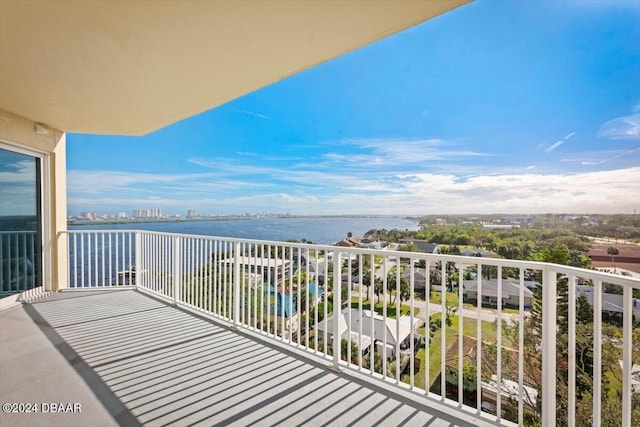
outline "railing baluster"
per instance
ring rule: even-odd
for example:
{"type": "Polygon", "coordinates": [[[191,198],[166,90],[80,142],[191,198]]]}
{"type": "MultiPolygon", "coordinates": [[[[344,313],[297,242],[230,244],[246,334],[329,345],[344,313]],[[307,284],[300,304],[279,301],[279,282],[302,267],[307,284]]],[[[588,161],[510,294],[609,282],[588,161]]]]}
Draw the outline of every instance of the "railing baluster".
{"type": "Polygon", "coordinates": [[[602,281],[596,281],[594,285],[594,304],[593,308],[594,322],[593,365],[593,426],[601,426],[601,406],[602,374],[602,281]]]}
{"type": "MultiPolygon", "coordinates": [[[[115,233],[115,267],[117,284],[119,285],[124,284],[124,271],[122,274],[122,283],[121,284],[120,275],[119,263],[120,237],[119,239],[120,233],[115,233]]],[[[82,239],[83,237],[81,234],[81,242],[82,244],[82,239]]],[[[81,248],[81,253],[83,252],[81,248]]]]}
{"type": "Polygon", "coordinates": [[[80,258],[81,276],[80,274],[81,280],[81,288],[85,288],[85,250],[84,252],[85,244],[85,237],[89,236],[87,235],[89,234],[82,234],[80,240],[80,258]]]}
{"type": "Polygon", "coordinates": [[[524,425],[524,408],[523,401],[526,394],[523,383],[524,379],[524,320],[525,322],[524,315],[524,268],[519,268],[519,295],[518,340],[518,388],[519,392],[518,405],[518,425],[524,425]]]}
{"type": "MultiPolygon", "coordinates": [[[[410,261],[410,279],[409,283],[410,291],[410,321],[411,325],[410,336],[410,387],[413,391],[415,384],[415,351],[414,310],[415,309],[414,302],[415,278],[415,259],[411,258],[410,261]]],[[[428,329],[425,324],[425,334],[428,329]]],[[[428,299],[428,295],[426,298],[428,299]]],[[[425,388],[427,387],[425,384],[425,388]]]]}
{"type": "Polygon", "coordinates": [[[567,419],[569,425],[575,425],[576,380],[576,287],[575,283],[576,279],[573,275],[569,276],[567,285],[568,287],[568,374],[567,419]]]}
{"type": "Polygon", "coordinates": [[[173,238],[173,296],[174,304],[176,305],[180,302],[181,298],[180,292],[181,288],[180,260],[181,256],[181,238],[177,236],[173,238]]]}
{"type": "Polygon", "coordinates": [[[142,256],[141,258],[142,253],[141,240],[141,236],[139,232],[135,232],[135,260],[136,282],[135,281],[136,288],[139,284],[141,287],[145,287],[146,283],[144,283],[142,276],[142,265],[141,267],[142,260],[142,256]]]}
{"type": "Polygon", "coordinates": [[[542,421],[543,427],[556,426],[556,325],[557,283],[556,272],[548,266],[543,272],[542,305],[543,305],[542,314],[542,421]]]}
{"type": "Polygon", "coordinates": [[[623,290],[623,333],[622,344],[623,344],[622,357],[622,427],[631,427],[632,395],[632,386],[631,382],[632,376],[632,346],[633,342],[632,329],[632,288],[626,285],[623,290]]]}
{"type": "Polygon", "coordinates": [[[430,326],[431,328],[430,319],[431,313],[430,300],[431,286],[430,261],[426,259],[425,264],[425,316],[425,348],[424,346],[425,354],[424,384],[425,391],[425,395],[429,396],[430,388],[430,349],[431,343],[430,326]]]}
{"type": "Polygon", "coordinates": [[[398,255],[396,266],[396,297],[395,295],[396,303],[396,329],[395,348],[396,370],[395,380],[398,385],[400,381],[400,363],[401,359],[400,354],[400,328],[399,330],[401,313],[400,298],[400,271],[401,259],[398,255]]]}
{"type": "MultiPolygon", "coordinates": [[[[325,253],[324,276],[325,285],[324,302],[324,307],[323,320],[327,321],[326,320],[328,315],[328,284],[329,280],[328,269],[329,262],[328,257],[326,251],[325,253]]],[[[328,354],[328,328],[324,328],[323,335],[323,354],[326,355],[328,354]]],[[[317,329],[318,322],[316,318],[315,329],[317,329]]],[[[335,290],[335,283],[334,288],[335,290]]]]}
{"type": "Polygon", "coordinates": [[[105,234],[100,232],[101,250],[100,256],[101,260],[101,286],[105,287],[105,280],[106,276],[105,271],[105,234]]]}
{"type": "Polygon", "coordinates": [[[240,243],[236,242],[234,246],[234,278],[233,305],[233,323],[234,327],[238,327],[240,320],[240,243]]]}
{"type": "Polygon", "coordinates": [[[364,254],[358,254],[358,286],[359,290],[358,307],[358,317],[360,320],[358,323],[359,327],[358,334],[358,366],[359,370],[362,370],[363,364],[363,359],[362,354],[363,350],[362,345],[362,328],[364,320],[363,315],[363,295],[362,291],[363,283],[363,260],[364,254]]]}
{"type": "Polygon", "coordinates": [[[479,263],[477,265],[477,291],[476,295],[477,315],[477,320],[476,337],[477,335],[476,350],[477,354],[476,359],[476,388],[477,392],[476,413],[480,415],[482,408],[482,299],[483,301],[482,292],[482,274],[483,264],[479,263]]]}
{"type": "Polygon", "coordinates": [[[498,422],[502,419],[502,280],[503,282],[502,273],[502,266],[498,266],[497,289],[497,365],[496,369],[497,385],[497,392],[496,413],[498,422]]]}
{"type": "MultiPolygon", "coordinates": [[[[388,271],[388,258],[385,256],[382,261],[383,262],[382,266],[383,276],[382,298],[383,302],[382,304],[383,318],[383,333],[382,352],[383,356],[382,365],[382,373],[383,377],[387,378],[387,346],[388,342],[387,333],[387,301],[388,271]]],[[[375,312],[375,307],[372,312],[373,316],[375,312]]]]}
{"type": "Polygon", "coordinates": [[[21,263],[22,265],[22,277],[24,277],[24,280],[20,281],[22,282],[22,290],[26,290],[28,289],[27,282],[26,278],[28,274],[27,271],[27,264],[26,260],[28,259],[27,256],[28,252],[27,251],[26,238],[26,234],[22,233],[19,235],[21,236],[22,246],[22,252],[19,257],[19,259],[24,259],[25,261],[21,263]]]}
{"type": "Polygon", "coordinates": [[[447,295],[446,280],[447,276],[446,267],[446,262],[444,259],[440,261],[441,263],[441,337],[441,352],[440,356],[441,358],[440,362],[441,374],[441,400],[444,401],[447,389],[446,386],[446,317],[446,299],[447,295]]]}
{"type": "MultiPolygon", "coordinates": [[[[73,255],[74,263],[74,268],[73,272],[74,282],[74,288],[78,288],[78,274],[77,251],[77,235],[73,233],[73,249],[74,257],[73,255]]],[[[69,274],[71,274],[71,269],[69,269],[69,274]]]]}
{"type": "Polygon", "coordinates": [[[461,408],[463,404],[464,387],[463,386],[463,356],[464,358],[463,349],[464,340],[463,329],[463,282],[464,268],[461,262],[458,266],[458,277],[459,281],[458,286],[459,287],[458,292],[458,407],[461,408]]]}
{"type": "Polygon", "coordinates": [[[373,254],[370,254],[370,276],[368,293],[370,310],[370,316],[371,338],[369,358],[370,369],[372,376],[375,372],[375,330],[375,309],[373,296],[375,291],[375,258],[373,254]]]}
{"type": "MultiPolygon", "coordinates": [[[[133,275],[132,268],[132,258],[133,254],[132,241],[132,234],[130,231],[128,234],[127,232],[128,238],[128,263],[129,281],[128,285],[132,285],[136,279],[133,275]]],[[[136,274],[138,274],[139,275],[140,274],[136,272],[136,274]]]]}
{"type": "MultiPolygon", "coordinates": [[[[333,337],[333,370],[340,370],[341,337],[340,330],[340,323],[339,319],[342,315],[341,310],[341,284],[342,280],[341,273],[341,252],[334,252],[333,267],[333,320],[333,329],[332,333],[333,337]]],[[[325,325],[327,320],[327,315],[325,312],[325,325]]],[[[328,328],[325,327],[325,335],[328,328]]]]}
{"type": "Polygon", "coordinates": [[[108,233],[108,241],[109,255],[108,259],[109,283],[112,286],[114,284],[113,280],[112,259],[112,247],[113,249],[112,242],[112,233],[108,233]]]}

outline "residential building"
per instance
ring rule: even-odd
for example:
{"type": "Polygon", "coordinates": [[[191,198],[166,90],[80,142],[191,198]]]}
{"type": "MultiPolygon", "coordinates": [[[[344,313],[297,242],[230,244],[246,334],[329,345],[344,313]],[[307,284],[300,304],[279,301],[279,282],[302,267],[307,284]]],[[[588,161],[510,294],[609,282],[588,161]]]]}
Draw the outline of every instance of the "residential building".
{"type": "MultiPolygon", "coordinates": [[[[602,292],[601,296],[602,302],[601,310],[614,317],[622,318],[624,311],[624,298],[622,294],[617,294],[605,292],[602,292]]],[[[584,285],[576,286],[576,296],[585,296],[590,305],[594,306],[594,290],[593,286],[584,285]]],[[[632,298],[632,309],[633,317],[636,323],[640,323],[640,299],[636,298],[632,298]]]]}
{"type": "MultiPolygon", "coordinates": [[[[428,273],[426,269],[417,267],[413,269],[414,274],[413,278],[414,282],[414,291],[423,290],[425,289],[429,279],[428,273]]],[[[410,284],[411,280],[411,268],[405,268],[402,273],[403,276],[410,284]]],[[[435,283],[430,285],[432,285],[432,289],[440,291],[442,289],[433,289],[434,286],[438,286],[440,288],[441,283],[435,283]]]]}
{"type": "Polygon", "coordinates": [[[91,211],[86,211],[81,213],[81,217],[84,219],[91,220],[95,220],[96,218],[96,213],[91,211]]]}
{"type": "Polygon", "coordinates": [[[252,287],[263,282],[269,284],[281,284],[291,270],[291,262],[286,259],[274,257],[252,256],[237,256],[239,257],[227,258],[220,261],[220,265],[224,265],[227,269],[231,270],[235,265],[237,260],[241,269],[245,270],[249,275],[252,287]]]}
{"type": "Polygon", "coordinates": [[[335,246],[346,247],[357,247],[359,246],[359,242],[351,238],[347,238],[335,243],[335,246]]]}
{"type": "MultiPolygon", "coordinates": [[[[482,304],[494,307],[498,307],[498,291],[501,287],[501,294],[502,306],[519,307],[520,303],[520,286],[518,281],[502,280],[500,288],[496,279],[482,279],[481,286],[482,304]]],[[[477,303],[478,287],[478,280],[463,280],[463,292],[465,300],[471,303],[477,303]]],[[[523,302],[525,310],[531,309],[533,301],[533,292],[524,285],[523,295],[524,294],[523,302]]]]}
{"type": "Polygon", "coordinates": [[[362,239],[361,239],[359,243],[359,247],[364,248],[377,249],[381,249],[382,245],[379,239],[371,237],[366,237],[362,239]]]}
{"type": "Polygon", "coordinates": [[[287,285],[281,285],[277,287],[269,286],[269,292],[270,298],[269,302],[271,315],[274,322],[279,325],[284,323],[284,332],[281,333],[297,331],[299,321],[298,302],[298,294],[300,293],[300,297],[305,307],[301,308],[301,311],[305,310],[307,302],[302,294],[306,291],[309,296],[308,303],[311,311],[321,299],[324,294],[323,288],[312,282],[305,286],[299,287],[293,284],[287,285]]]}
{"type": "Polygon", "coordinates": [[[438,253],[438,244],[427,241],[429,240],[411,239],[400,239],[398,243],[405,244],[412,244],[417,247],[419,251],[427,253],[438,253]]]}
{"type": "MultiPolygon", "coordinates": [[[[396,359],[396,346],[403,350],[409,347],[410,343],[411,331],[416,331],[422,321],[415,316],[412,325],[410,316],[402,316],[397,320],[389,317],[385,318],[377,313],[367,310],[360,311],[350,308],[344,308],[337,317],[338,329],[341,339],[350,339],[359,347],[362,354],[369,354],[372,341],[376,352],[380,354],[386,353],[388,359],[396,359]],[[386,342],[386,350],[383,348],[386,342]]],[[[337,316],[331,316],[318,324],[317,331],[322,332],[326,331],[332,337],[337,316]]]]}

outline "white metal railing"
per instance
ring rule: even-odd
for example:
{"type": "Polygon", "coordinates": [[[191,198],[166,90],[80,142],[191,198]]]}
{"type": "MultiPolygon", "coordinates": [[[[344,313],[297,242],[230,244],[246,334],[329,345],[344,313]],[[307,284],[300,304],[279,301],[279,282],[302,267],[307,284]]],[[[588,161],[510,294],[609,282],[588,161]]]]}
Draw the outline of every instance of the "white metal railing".
{"type": "Polygon", "coordinates": [[[41,285],[40,268],[40,250],[36,231],[0,231],[0,292],[6,293],[11,292],[18,292],[33,289],[41,285]]]}
{"type": "Polygon", "coordinates": [[[190,309],[330,360],[334,369],[352,369],[501,424],[576,425],[576,408],[589,404],[593,425],[600,425],[604,415],[607,422],[630,427],[638,415],[639,393],[632,388],[633,332],[640,317],[640,304],[631,293],[640,287],[638,279],[547,263],[416,253],[138,231],[68,231],[71,288],[99,288],[131,285],[190,309]],[[622,308],[618,314],[609,303],[613,290],[622,308]],[[591,294],[590,298],[577,298],[578,283],[591,294]],[[585,321],[586,300],[593,306],[592,321],[585,321]],[[541,295],[526,288],[537,281],[541,295]],[[436,286],[445,292],[430,292],[436,286]]]}

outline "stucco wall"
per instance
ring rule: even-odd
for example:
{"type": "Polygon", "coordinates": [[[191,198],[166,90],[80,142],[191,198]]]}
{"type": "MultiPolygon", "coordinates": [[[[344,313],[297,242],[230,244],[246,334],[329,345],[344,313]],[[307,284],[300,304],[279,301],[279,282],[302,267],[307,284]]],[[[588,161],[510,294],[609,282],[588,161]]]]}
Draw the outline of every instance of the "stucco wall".
{"type": "Polygon", "coordinates": [[[31,121],[0,109],[0,141],[13,146],[38,152],[44,154],[43,167],[43,174],[48,164],[48,175],[44,178],[43,191],[48,196],[43,200],[45,217],[43,217],[44,226],[43,242],[45,254],[51,253],[50,263],[45,262],[44,280],[45,288],[55,291],[67,287],[67,257],[68,251],[65,239],[59,237],[59,233],[66,230],[67,209],[66,192],[66,138],[64,132],[54,129],[48,128],[49,132],[44,135],[35,133],[35,123],[31,121]]]}

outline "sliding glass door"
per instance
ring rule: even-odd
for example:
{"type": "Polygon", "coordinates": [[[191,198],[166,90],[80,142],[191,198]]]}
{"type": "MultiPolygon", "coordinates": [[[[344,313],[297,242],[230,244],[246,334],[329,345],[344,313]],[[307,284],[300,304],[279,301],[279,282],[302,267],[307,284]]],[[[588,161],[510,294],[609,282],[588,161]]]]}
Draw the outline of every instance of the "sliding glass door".
{"type": "Polygon", "coordinates": [[[41,158],[4,148],[0,148],[0,297],[9,295],[33,289],[42,285],[42,260],[42,214],[41,191],[41,158]]]}

